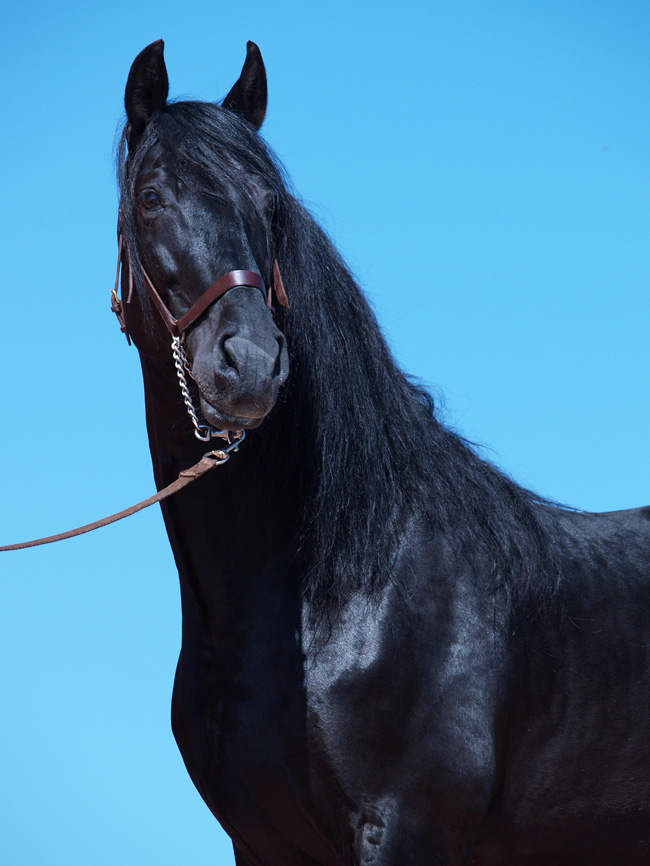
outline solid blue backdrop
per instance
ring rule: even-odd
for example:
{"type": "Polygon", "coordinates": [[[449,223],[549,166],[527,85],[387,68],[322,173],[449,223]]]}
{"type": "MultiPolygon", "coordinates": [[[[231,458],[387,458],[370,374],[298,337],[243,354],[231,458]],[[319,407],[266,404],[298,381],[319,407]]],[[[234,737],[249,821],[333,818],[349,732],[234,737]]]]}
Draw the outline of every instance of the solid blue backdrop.
{"type": "MultiPolygon", "coordinates": [[[[445,418],[509,473],[547,497],[595,511],[650,503],[649,319],[650,141],[650,8],[641,0],[531,4],[519,2],[305,3],[132,2],[47,4],[28,0],[6,10],[0,39],[3,100],[2,171],[3,466],[1,544],[62,530],[126,506],[152,491],[137,352],[127,347],[108,308],[116,257],[113,146],[129,65],[146,43],[164,37],[172,95],[221,99],[240,72],[247,38],[259,42],[268,68],[270,101],[264,134],[285,162],[301,195],[329,230],[374,303],[385,333],[403,367],[445,397],[445,418]]],[[[233,863],[230,845],[189,781],[170,732],[169,703],[181,632],[176,573],[157,509],[110,528],[54,547],[0,555],[0,863],[10,866],[174,866],[233,863]]]]}

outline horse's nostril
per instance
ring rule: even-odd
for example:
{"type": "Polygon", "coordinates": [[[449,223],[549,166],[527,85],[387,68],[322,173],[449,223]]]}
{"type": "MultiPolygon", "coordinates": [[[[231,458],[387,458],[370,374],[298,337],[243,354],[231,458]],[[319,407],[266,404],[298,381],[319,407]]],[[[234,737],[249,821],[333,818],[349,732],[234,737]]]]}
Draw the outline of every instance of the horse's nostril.
{"type": "Polygon", "coordinates": [[[259,383],[271,377],[276,365],[277,355],[277,347],[274,340],[269,346],[264,347],[244,337],[232,336],[223,341],[222,345],[224,362],[226,366],[236,371],[239,376],[253,376],[259,383]]]}
{"type": "Polygon", "coordinates": [[[228,336],[221,341],[222,355],[225,363],[224,366],[237,370],[238,366],[236,362],[236,350],[232,343],[232,337],[228,336]]]}
{"type": "Polygon", "coordinates": [[[273,379],[282,379],[283,382],[286,378],[286,366],[284,362],[286,355],[286,341],[283,334],[279,334],[276,341],[278,348],[273,374],[273,379]]]}

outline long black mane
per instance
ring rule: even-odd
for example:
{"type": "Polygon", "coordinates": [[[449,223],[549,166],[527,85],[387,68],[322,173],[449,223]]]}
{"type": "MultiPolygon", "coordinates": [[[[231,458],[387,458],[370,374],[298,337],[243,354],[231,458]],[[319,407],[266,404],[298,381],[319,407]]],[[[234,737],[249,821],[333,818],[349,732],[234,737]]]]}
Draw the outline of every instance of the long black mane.
{"type": "Polygon", "coordinates": [[[301,503],[300,528],[295,554],[305,567],[304,593],[318,611],[334,609],[356,588],[377,588],[389,578],[401,535],[417,519],[431,532],[441,532],[456,557],[514,597],[551,591],[555,582],[551,538],[544,526],[544,511],[534,495],[512,482],[436,419],[432,397],[398,368],[367,301],[332,243],[291,191],[283,170],[262,139],[244,120],[212,103],[186,102],[171,103],[149,123],[133,157],[126,157],[125,135],[121,140],[118,162],[123,228],[139,275],[133,208],[135,180],[145,155],[157,147],[184,182],[238,202],[248,220],[260,220],[266,227],[270,261],[276,256],[291,303],[290,311],[279,310],[278,321],[290,344],[291,374],[283,396],[259,433],[284,451],[273,482],[275,494],[301,503]]]}

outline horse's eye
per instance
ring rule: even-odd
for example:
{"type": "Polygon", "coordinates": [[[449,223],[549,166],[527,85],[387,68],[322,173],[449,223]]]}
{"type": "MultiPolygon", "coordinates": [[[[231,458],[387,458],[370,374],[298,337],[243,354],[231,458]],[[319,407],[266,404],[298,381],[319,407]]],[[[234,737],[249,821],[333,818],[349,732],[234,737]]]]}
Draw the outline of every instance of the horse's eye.
{"type": "Polygon", "coordinates": [[[160,206],[161,202],[157,193],[150,189],[145,189],[140,194],[140,200],[144,208],[148,210],[154,209],[160,206]]]}

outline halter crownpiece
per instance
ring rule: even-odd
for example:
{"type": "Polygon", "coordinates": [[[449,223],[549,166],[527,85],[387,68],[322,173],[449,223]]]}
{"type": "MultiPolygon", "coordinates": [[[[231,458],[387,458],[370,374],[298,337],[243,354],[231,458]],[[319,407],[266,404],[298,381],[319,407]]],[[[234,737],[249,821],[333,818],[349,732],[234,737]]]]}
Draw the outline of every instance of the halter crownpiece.
{"type": "MultiPolygon", "coordinates": [[[[289,303],[277,260],[273,261],[273,287],[266,288],[264,281],[258,273],[246,270],[234,270],[223,275],[210,285],[184,315],[176,319],[159,294],[143,265],[140,265],[148,295],[161,316],[172,338],[172,354],[184,402],[195,429],[195,436],[202,441],[207,441],[216,436],[233,443],[241,441],[245,435],[243,431],[230,432],[213,428],[200,422],[190,394],[185,372],[191,373],[191,366],[184,347],[185,333],[211,305],[234,287],[252,287],[260,290],[268,310],[274,317],[275,313],[272,303],[272,293],[274,288],[277,301],[288,309],[289,303]]],[[[123,301],[118,293],[124,250],[127,254],[129,287],[126,303],[130,303],[133,290],[133,271],[130,253],[121,230],[121,223],[118,218],[118,255],[115,284],[111,292],[111,309],[115,314],[130,346],[131,342],[125,319],[123,301]]]]}

